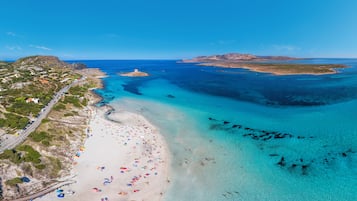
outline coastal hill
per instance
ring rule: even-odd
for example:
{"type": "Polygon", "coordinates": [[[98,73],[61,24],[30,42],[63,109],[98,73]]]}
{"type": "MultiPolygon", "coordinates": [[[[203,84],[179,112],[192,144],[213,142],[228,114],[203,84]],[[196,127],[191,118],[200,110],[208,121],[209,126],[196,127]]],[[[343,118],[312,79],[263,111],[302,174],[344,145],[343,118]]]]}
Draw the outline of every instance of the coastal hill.
{"type": "Polygon", "coordinates": [[[80,63],[76,63],[70,64],[60,60],[58,57],[52,56],[46,56],[38,55],[36,56],[32,56],[21,58],[14,62],[13,65],[18,66],[29,66],[34,65],[42,67],[63,68],[71,68],[77,70],[84,69],[88,67],[84,64],[80,63]]]}
{"type": "Polygon", "coordinates": [[[299,58],[297,58],[282,56],[258,56],[251,54],[231,53],[226,53],[228,54],[218,55],[204,56],[200,56],[190,59],[186,59],[182,61],[186,63],[193,62],[217,62],[221,61],[226,62],[259,62],[271,60],[295,60],[299,58]]]}
{"type": "Polygon", "coordinates": [[[317,75],[330,74],[334,74],[339,72],[335,69],[342,68],[346,68],[347,66],[340,64],[310,64],[288,63],[281,61],[295,60],[299,60],[299,58],[288,57],[284,56],[258,56],[250,54],[230,53],[229,54],[206,56],[201,56],[190,59],[185,59],[181,61],[184,63],[198,63],[197,65],[203,66],[207,66],[227,68],[242,68],[250,70],[255,72],[270,73],[276,75],[283,75],[306,74],[317,75]]]}
{"type": "Polygon", "coordinates": [[[101,81],[97,78],[105,75],[97,69],[89,68],[82,69],[85,65],[66,63],[53,56],[29,56],[13,62],[0,62],[0,200],[12,200],[38,192],[60,183],[60,179],[70,175],[73,164],[73,158],[83,144],[85,137],[85,129],[87,128],[90,116],[90,105],[100,100],[90,89],[101,87],[101,81]],[[71,84],[71,88],[63,94],[51,110],[49,106],[59,91],[71,84]],[[23,133],[32,128],[39,124],[36,130],[30,133],[23,142],[16,140],[23,137],[23,133]],[[42,120],[37,117],[50,110],[47,116],[42,120]],[[13,149],[3,149],[10,144],[16,144],[13,149]]]}

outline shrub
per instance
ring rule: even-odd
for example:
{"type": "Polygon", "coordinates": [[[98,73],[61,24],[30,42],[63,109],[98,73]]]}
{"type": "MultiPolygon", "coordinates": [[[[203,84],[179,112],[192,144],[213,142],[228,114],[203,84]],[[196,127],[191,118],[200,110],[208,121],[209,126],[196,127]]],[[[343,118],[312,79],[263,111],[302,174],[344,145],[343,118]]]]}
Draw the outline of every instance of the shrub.
{"type": "Polygon", "coordinates": [[[37,164],[36,163],[35,168],[40,169],[41,169],[41,170],[46,168],[46,165],[42,164],[37,164]]]}
{"type": "Polygon", "coordinates": [[[14,178],[10,180],[8,180],[4,183],[7,185],[12,186],[16,186],[16,184],[18,184],[23,183],[22,179],[18,177],[14,178]]]}
{"type": "Polygon", "coordinates": [[[56,106],[55,105],[53,109],[57,111],[64,110],[66,109],[66,106],[64,104],[60,103],[59,102],[56,106]]]}
{"type": "Polygon", "coordinates": [[[46,132],[42,131],[43,132],[33,132],[29,135],[32,140],[36,142],[40,142],[44,140],[49,141],[51,140],[51,136],[46,132]]]}
{"type": "Polygon", "coordinates": [[[42,121],[43,125],[45,123],[47,123],[51,121],[47,118],[43,119],[42,121]]]}
{"type": "Polygon", "coordinates": [[[22,145],[18,147],[17,150],[22,151],[23,151],[27,152],[25,156],[24,157],[24,161],[29,162],[31,162],[35,164],[38,164],[42,161],[40,160],[41,154],[32,148],[31,146],[27,145],[22,145]]]}
{"type": "Polygon", "coordinates": [[[64,117],[73,116],[73,113],[66,113],[65,112],[64,117]]]}
{"type": "Polygon", "coordinates": [[[50,144],[51,143],[47,140],[43,140],[41,143],[45,146],[49,146],[50,144]]]}

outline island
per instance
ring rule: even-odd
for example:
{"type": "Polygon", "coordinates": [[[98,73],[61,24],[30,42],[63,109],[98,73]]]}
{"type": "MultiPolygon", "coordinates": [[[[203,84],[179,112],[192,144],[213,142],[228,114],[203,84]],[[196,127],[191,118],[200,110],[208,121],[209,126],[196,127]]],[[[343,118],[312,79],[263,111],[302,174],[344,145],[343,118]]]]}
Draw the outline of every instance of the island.
{"type": "Polygon", "coordinates": [[[265,73],[270,73],[276,75],[287,75],[306,74],[315,75],[334,74],[339,72],[335,69],[344,68],[348,66],[341,64],[310,64],[290,63],[286,63],[286,61],[293,60],[299,60],[299,58],[290,57],[282,56],[258,56],[250,54],[230,53],[229,54],[206,56],[202,56],[196,57],[192,59],[182,60],[183,63],[196,63],[201,66],[208,66],[228,68],[240,68],[247,69],[251,71],[265,73]]]}
{"type": "Polygon", "coordinates": [[[133,72],[123,73],[118,74],[122,76],[133,77],[144,77],[149,76],[149,74],[145,72],[142,72],[137,69],[133,69],[135,70],[133,72]]]}

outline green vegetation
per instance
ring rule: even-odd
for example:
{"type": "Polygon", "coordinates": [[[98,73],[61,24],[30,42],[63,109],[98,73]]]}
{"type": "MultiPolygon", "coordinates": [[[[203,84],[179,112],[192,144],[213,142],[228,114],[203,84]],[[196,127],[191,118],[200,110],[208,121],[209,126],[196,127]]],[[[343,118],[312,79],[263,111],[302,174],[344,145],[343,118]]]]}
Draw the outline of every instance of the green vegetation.
{"type": "Polygon", "coordinates": [[[29,120],[27,117],[23,117],[10,113],[5,113],[5,119],[0,119],[0,127],[6,127],[18,129],[22,129],[28,124],[29,120]]]}
{"type": "Polygon", "coordinates": [[[41,163],[40,156],[41,158],[41,154],[38,151],[34,150],[31,146],[27,145],[20,145],[17,149],[18,151],[22,151],[26,152],[25,156],[23,158],[25,162],[33,162],[31,163],[37,164],[41,163]]]}
{"type": "Polygon", "coordinates": [[[81,96],[85,96],[83,95],[87,92],[88,88],[87,86],[73,86],[73,88],[72,86],[70,90],[69,88],[69,93],[73,95],[81,96]]]}
{"type": "Polygon", "coordinates": [[[1,154],[0,155],[0,159],[8,159],[12,162],[16,164],[19,164],[23,162],[30,162],[34,164],[39,164],[41,163],[40,156],[41,158],[41,154],[28,145],[22,145],[12,150],[6,150],[1,154]]]}
{"type": "Polygon", "coordinates": [[[46,144],[50,142],[52,138],[47,132],[42,131],[40,132],[32,132],[29,136],[33,141],[38,142],[46,141],[45,145],[46,144]]]}
{"type": "Polygon", "coordinates": [[[7,185],[12,186],[16,186],[18,184],[23,183],[22,179],[20,177],[16,177],[10,180],[8,180],[4,183],[7,185]]]}
{"type": "Polygon", "coordinates": [[[46,118],[44,119],[43,119],[41,123],[44,124],[49,122],[51,121],[47,118],[46,118]]]}
{"type": "Polygon", "coordinates": [[[82,107],[82,106],[78,97],[74,96],[66,96],[63,102],[63,103],[68,104],[66,103],[73,104],[73,106],[80,108],[82,107]]]}
{"type": "Polygon", "coordinates": [[[46,165],[42,164],[37,164],[36,163],[35,168],[40,169],[41,169],[41,170],[46,168],[46,165]]]}
{"type": "Polygon", "coordinates": [[[0,159],[8,159],[12,162],[16,164],[19,164],[23,162],[23,160],[21,156],[21,153],[20,153],[15,150],[6,150],[1,154],[0,155],[0,159]]]}
{"type": "Polygon", "coordinates": [[[65,112],[64,117],[74,116],[73,113],[66,113],[65,112]]]}
{"type": "Polygon", "coordinates": [[[10,112],[16,113],[21,115],[25,115],[32,114],[34,115],[39,113],[41,111],[42,107],[41,105],[33,103],[25,103],[27,102],[20,100],[22,101],[16,101],[9,107],[6,109],[10,112]]]}
{"type": "Polygon", "coordinates": [[[58,103],[52,108],[57,111],[65,110],[66,108],[66,106],[62,103],[58,103]]]}
{"type": "MultiPolygon", "coordinates": [[[[62,82],[64,80],[69,80],[69,82],[80,77],[80,75],[72,71],[66,63],[62,62],[55,57],[47,56],[33,56],[29,57],[23,58],[13,63],[3,62],[0,61],[0,104],[4,107],[5,111],[2,113],[8,114],[8,117],[0,119],[0,126],[8,130],[13,129],[20,129],[25,127],[29,118],[35,116],[40,113],[41,109],[51,101],[55,93],[57,92],[67,84],[62,82]],[[25,101],[29,98],[37,98],[40,100],[38,104],[32,102],[28,103],[25,101]]],[[[83,89],[79,88],[74,90],[73,93],[79,94],[83,89]]],[[[65,109],[62,104],[56,109],[60,110],[65,109]]],[[[75,101],[76,106],[80,106],[76,103],[75,101]]]]}

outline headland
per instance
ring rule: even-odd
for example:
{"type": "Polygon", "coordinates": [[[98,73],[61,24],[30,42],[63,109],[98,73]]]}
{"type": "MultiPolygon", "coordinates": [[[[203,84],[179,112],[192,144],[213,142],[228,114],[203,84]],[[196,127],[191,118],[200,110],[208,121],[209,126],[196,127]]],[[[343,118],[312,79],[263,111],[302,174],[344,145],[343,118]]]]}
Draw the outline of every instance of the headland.
{"type": "Polygon", "coordinates": [[[296,60],[300,60],[297,58],[281,56],[257,56],[249,54],[230,53],[230,54],[207,56],[202,56],[191,59],[186,60],[182,60],[182,62],[187,63],[197,63],[201,66],[209,66],[227,68],[240,68],[247,69],[251,71],[263,73],[270,73],[276,75],[289,75],[306,74],[315,75],[334,74],[339,72],[335,69],[346,68],[346,65],[338,64],[310,64],[288,63],[282,61],[296,60]]]}

